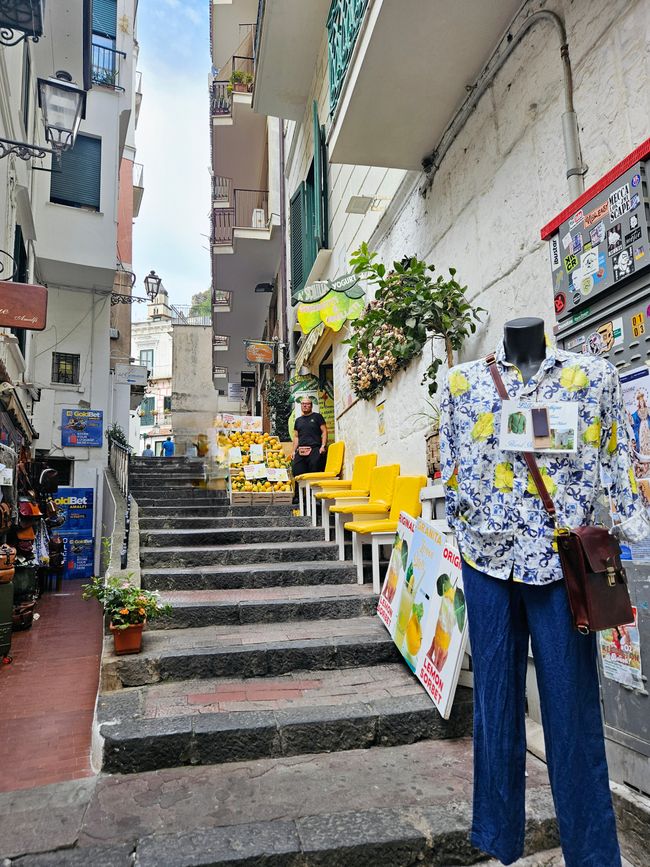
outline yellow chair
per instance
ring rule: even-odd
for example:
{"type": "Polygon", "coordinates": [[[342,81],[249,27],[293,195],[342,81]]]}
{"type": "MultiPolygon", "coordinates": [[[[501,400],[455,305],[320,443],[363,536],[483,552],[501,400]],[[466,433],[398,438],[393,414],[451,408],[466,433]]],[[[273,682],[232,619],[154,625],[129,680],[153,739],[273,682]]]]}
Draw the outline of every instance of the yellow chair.
{"type": "Polygon", "coordinates": [[[373,520],[367,520],[364,514],[355,512],[352,520],[343,526],[353,534],[353,559],[357,568],[357,579],[359,584],[363,584],[363,542],[371,541],[372,546],[372,567],[373,589],[378,594],[380,590],[379,549],[381,544],[390,544],[393,540],[398,524],[400,513],[405,512],[416,519],[421,513],[420,491],[427,483],[426,476],[403,476],[396,480],[395,489],[389,516],[373,520]]]}
{"type": "Polygon", "coordinates": [[[317,527],[317,502],[321,503],[321,515],[322,525],[325,531],[325,540],[330,541],[330,525],[329,507],[332,500],[365,497],[369,496],[371,474],[377,463],[377,455],[373,453],[357,456],[354,460],[351,479],[329,481],[311,485],[312,501],[311,506],[312,526],[317,527]]]}
{"type": "Polygon", "coordinates": [[[311,508],[310,484],[326,480],[335,480],[340,474],[342,469],[345,449],[345,445],[343,441],[332,442],[328,449],[327,453],[325,470],[321,472],[306,473],[295,477],[295,481],[298,485],[300,509],[300,515],[310,515],[311,508]]]}
{"type": "Polygon", "coordinates": [[[400,467],[398,463],[377,467],[372,470],[368,496],[356,498],[351,502],[347,502],[344,498],[337,498],[334,505],[329,507],[329,511],[335,515],[335,537],[338,544],[340,559],[345,559],[344,536],[344,523],[357,515],[364,515],[367,520],[384,518],[388,516],[390,511],[396,479],[399,475],[400,467]]]}

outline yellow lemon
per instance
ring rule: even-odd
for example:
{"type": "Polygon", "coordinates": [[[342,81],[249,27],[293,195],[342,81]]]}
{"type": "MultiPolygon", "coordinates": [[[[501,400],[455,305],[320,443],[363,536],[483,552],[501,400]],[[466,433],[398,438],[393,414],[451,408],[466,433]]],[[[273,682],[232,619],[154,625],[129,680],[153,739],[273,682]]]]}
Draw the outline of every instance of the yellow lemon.
{"type": "Polygon", "coordinates": [[[510,493],[513,489],[514,478],[513,465],[508,461],[496,464],[494,476],[494,487],[498,490],[504,493],[510,493]]]}
{"type": "Polygon", "coordinates": [[[569,391],[576,391],[589,386],[589,380],[587,376],[580,366],[576,365],[570,367],[564,368],[560,377],[560,384],[569,391]]]}
{"type": "Polygon", "coordinates": [[[617,447],[617,423],[615,420],[612,424],[611,433],[608,443],[607,449],[610,455],[615,452],[617,447]]]}
{"type": "Polygon", "coordinates": [[[480,413],[471,433],[472,438],[476,440],[489,438],[494,432],[494,418],[493,413],[489,412],[480,413]]]}
{"type": "Polygon", "coordinates": [[[457,372],[451,372],[449,376],[449,385],[450,391],[453,396],[457,396],[469,390],[470,386],[466,377],[461,372],[455,371],[457,372]]]}
{"type": "Polygon", "coordinates": [[[596,418],[592,424],[587,427],[583,434],[583,440],[587,445],[598,446],[600,441],[601,429],[601,423],[599,418],[596,418]]]}
{"type": "MultiPolygon", "coordinates": [[[[547,467],[542,467],[540,470],[545,486],[549,494],[553,496],[557,490],[557,486],[556,484],[549,475],[547,467]]],[[[539,493],[532,476],[529,472],[528,477],[527,492],[532,495],[539,497],[539,493]]]]}

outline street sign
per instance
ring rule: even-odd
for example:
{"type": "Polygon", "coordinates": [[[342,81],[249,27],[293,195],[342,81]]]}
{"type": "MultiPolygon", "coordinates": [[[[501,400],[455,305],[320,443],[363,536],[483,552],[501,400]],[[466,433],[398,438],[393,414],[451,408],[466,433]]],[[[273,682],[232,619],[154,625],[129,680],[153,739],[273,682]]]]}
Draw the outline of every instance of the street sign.
{"type": "Polygon", "coordinates": [[[10,281],[0,281],[0,326],[39,331],[45,329],[47,317],[47,287],[31,284],[17,283],[10,281]]]}

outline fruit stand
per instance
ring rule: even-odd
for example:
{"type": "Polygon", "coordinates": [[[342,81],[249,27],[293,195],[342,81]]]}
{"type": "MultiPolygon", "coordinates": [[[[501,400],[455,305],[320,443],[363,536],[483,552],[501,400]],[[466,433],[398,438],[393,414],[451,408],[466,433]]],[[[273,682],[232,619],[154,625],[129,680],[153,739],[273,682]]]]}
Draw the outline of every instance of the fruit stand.
{"type": "Polygon", "coordinates": [[[227,450],[229,469],[229,483],[230,497],[232,505],[290,504],[293,496],[293,485],[291,477],[291,462],[279,439],[267,433],[251,431],[231,431],[221,434],[220,442],[227,450]]]}

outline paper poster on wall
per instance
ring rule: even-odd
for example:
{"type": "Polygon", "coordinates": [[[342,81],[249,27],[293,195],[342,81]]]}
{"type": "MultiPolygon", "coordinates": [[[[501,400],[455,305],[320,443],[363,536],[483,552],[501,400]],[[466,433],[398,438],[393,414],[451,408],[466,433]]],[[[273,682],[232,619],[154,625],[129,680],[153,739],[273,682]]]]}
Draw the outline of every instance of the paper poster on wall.
{"type": "Polygon", "coordinates": [[[385,401],[383,401],[376,405],[378,431],[378,435],[381,437],[385,436],[386,431],[385,418],[385,401]]]}
{"type": "Polygon", "coordinates": [[[64,486],[60,486],[54,498],[57,509],[60,515],[65,519],[63,524],[58,528],[59,535],[65,535],[71,533],[79,533],[83,535],[93,535],[94,525],[94,488],[80,488],[64,486]]]}
{"type": "Polygon", "coordinates": [[[92,536],[80,533],[72,533],[62,536],[64,544],[64,579],[91,579],[95,573],[94,566],[94,540],[92,536]]]}
{"type": "Polygon", "coordinates": [[[642,676],[637,607],[633,606],[634,619],[632,623],[601,631],[599,635],[599,644],[600,654],[604,676],[625,686],[645,691],[645,684],[642,676]]]}
{"type": "Polygon", "coordinates": [[[447,542],[427,521],[417,520],[412,531],[413,519],[408,516],[401,516],[389,568],[377,611],[410,669],[415,673],[443,717],[449,717],[463,659],[467,633],[467,622],[459,551],[447,542]],[[407,529],[412,534],[406,555],[402,554],[407,529]]]}

